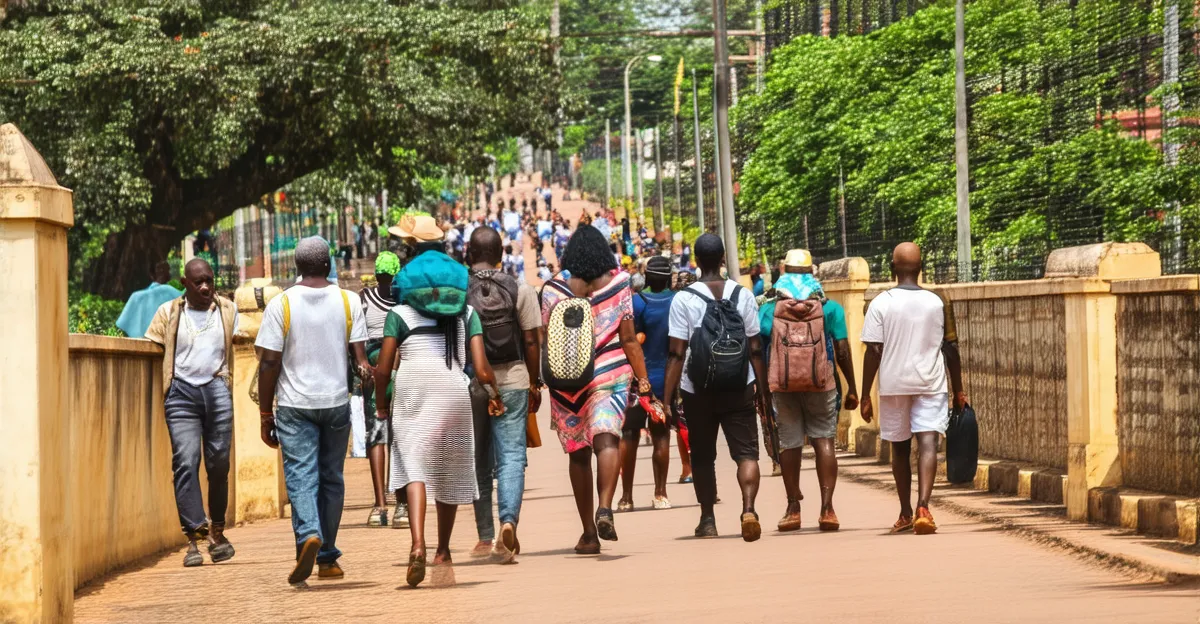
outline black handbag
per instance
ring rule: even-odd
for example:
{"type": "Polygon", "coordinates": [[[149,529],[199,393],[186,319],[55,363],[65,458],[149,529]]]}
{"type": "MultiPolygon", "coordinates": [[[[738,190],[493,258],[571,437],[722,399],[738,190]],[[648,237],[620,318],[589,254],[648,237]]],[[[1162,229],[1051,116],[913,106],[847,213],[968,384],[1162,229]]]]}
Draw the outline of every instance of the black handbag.
{"type": "Polygon", "coordinates": [[[979,436],[976,413],[968,403],[960,410],[951,409],[950,419],[946,434],[946,475],[949,482],[954,484],[971,483],[975,479],[978,463],[979,436]]]}

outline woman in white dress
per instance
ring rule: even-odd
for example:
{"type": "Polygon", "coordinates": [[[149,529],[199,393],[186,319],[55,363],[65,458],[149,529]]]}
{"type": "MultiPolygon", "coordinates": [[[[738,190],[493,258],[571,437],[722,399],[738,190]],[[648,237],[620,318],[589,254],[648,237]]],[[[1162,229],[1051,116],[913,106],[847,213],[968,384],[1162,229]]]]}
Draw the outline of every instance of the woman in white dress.
{"type": "MultiPolygon", "coordinates": [[[[458,505],[471,504],[478,496],[474,462],[473,422],[468,377],[464,370],[469,352],[477,381],[494,390],[489,412],[503,414],[493,371],[486,359],[480,319],[469,306],[460,316],[426,317],[405,302],[388,312],[382,345],[376,369],[376,388],[385,387],[396,358],[400,358],[393,391],[392,424],[392,466],[389,489],[395,490],[406,487],[412,545],[406,582],[415,587],[424,579],[426,562],[425,517],[427,498],[432,498],[437,505],[438,541],[432,565],[451,564],[449,545],[458,505]]],[[[376,418],[387,419],[387,410],[377,407],[376,418]]]]}

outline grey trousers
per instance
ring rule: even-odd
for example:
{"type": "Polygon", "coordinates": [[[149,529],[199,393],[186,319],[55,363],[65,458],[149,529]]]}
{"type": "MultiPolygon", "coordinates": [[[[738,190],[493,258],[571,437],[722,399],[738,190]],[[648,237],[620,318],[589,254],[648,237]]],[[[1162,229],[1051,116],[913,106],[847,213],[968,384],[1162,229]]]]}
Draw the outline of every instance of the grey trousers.
{"type": "Polygon", "coordinates": [[[173,451],[172,460],[175,496],[180,523],[185,534],[193,534],[210,523],[224,526],[228,500],[228,479],[233,423],[233,405],[230,389],[223,380],[217,379],[203,386],[195,386],[176,378],[171,384],[165,400],[165,414],[173,451]],[[202,450],[208,481],[209,513],[206,517],[199,481],[199,467],[202,450]]]}

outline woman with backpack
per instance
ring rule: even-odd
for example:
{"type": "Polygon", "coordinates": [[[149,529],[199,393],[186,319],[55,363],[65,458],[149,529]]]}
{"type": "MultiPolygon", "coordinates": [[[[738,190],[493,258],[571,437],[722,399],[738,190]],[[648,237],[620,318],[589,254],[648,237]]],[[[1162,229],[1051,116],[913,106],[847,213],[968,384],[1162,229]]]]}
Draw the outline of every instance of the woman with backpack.
{"type": "Polygon", "coordinates": [[[574,550],[579,555],[600,553],[599,539],[617,541],[612,507],[619,471],[619,442],[631,386],[636,378],[636,392],[642,405],[649,407],[652,389],[634,326],[633,306],[628,274],[620,271],[602,234],[592,226],[580,226],[571,238],[562,257],[562,268],[570,277],[552,279],[543,287],[542,308],[544,330],[542,375],[550,391],[553,423],[565,452],[570,455],[569,470],[574,497],[584,531],[574,550]],[[599,493],[599,507],[593,515],[591,456],[598,457],[595,485],[599,493]]]}
{"type": "Polygon", "coordinates": [[[439,538],[432,565],[451,564],[449,545],[458,505],[472,504],[478,496],[474,462],[474,434],[469,379],[464,369],[469,353],[477,380],[492,389],[489,411],[493,416],[504,412],[493,372],[485,356],[481,320],[465,302],[468,284],[467,269],[441,251],[443,234],[430,217],[409,217],[399,225],[406,239],[414,240],[417,256],[402,269],[396,279],[401,302],[388,313],[375,376],[377,399],[376,417],[383,421],[389,416],[381,393],[387,387],[395,360],[399,359],[392,403],[392,452],[391,490],[406,487],[412,545],[407,574],[408,585],[416,587],[424,578],[426,565],[425,514],[427,496],[436,502],[439,538]]]}

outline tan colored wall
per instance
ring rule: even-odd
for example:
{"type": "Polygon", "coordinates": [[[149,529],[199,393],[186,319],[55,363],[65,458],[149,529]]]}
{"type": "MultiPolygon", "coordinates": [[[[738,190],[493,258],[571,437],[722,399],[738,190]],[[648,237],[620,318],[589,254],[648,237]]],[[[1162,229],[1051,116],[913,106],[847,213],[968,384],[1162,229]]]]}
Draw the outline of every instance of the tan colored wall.
{"type": "Polygon", "coordinates": [[[1187,496],[1200,496],[1200,288],[1197,276],[1183,276],[1121,284],[1115,289],[1118,293],[1117,347],[1118,359],[1118,439],[1123,479],[1127,486],[1187,496]]]}
{"type": "Polygon", "coordinates": [[[231,463],[231,490],[235,491],[230,500],[230,520],[240,523],[280,517],[282,481],[282,465],[280,452],[267,446],[261,440],[258,405],[250,399],[248,390],[255,377],[257,363],[252,344],[235,344],[235,350],[233,400],[235,409],[233,455],[231,463]]]}
{"type": "Polygon", "coordinates": [[[147,341],[75,334],[70,336],[69,375],[70,448],[73,465],[70,470],[75,588],[80,586],[114,568],[184,542],[173,497],[170,441],[164,417],[161,374],[162,348],[147,341]]]}

